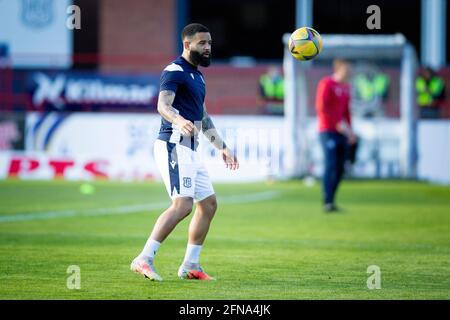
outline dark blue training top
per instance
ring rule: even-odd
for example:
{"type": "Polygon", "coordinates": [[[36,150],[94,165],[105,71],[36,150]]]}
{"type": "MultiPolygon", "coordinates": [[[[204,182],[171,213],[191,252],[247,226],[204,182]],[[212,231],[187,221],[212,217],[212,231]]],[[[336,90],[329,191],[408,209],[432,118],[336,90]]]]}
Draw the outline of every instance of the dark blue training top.
{"type": "MultiPolygon", "coordinates": [[[[191,64],[181,56],[163,70],[160,80],[160,91],[169,90],[175,92],[175,98],[172,106],[178,111],[181,116],[195,124],[198,130],[201,128],[200,123],[203,117],[203,106],[206,92],[204,79],[202,74],[196,67],[191,64]]],[[[179,143],[191,148],[195,151],[198,144],[198,136],[189,138],[183,137],[178,129],[168,121],[162,117],[160,130],[158,139],[174,143],[179,143]]]]}

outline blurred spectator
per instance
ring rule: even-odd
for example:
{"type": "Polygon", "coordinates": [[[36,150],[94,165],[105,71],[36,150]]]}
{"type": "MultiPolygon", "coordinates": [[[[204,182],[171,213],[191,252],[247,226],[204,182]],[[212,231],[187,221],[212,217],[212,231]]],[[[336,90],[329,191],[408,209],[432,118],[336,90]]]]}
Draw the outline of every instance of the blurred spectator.
{"type": "Polygon", "coordinates": [[[280,72],[279,68],[275,66],[269,67],[267,72],[261,75],[259,83],[260,83],[261,94],[265,99],[282,101],[284,98],[284,80],[282,75],[280,72]]]}
{"type": "Polygon", "coordinates": [[[436,74],[434,70],[428,67],[422,70],[416,80],[417,103],[420,108],[421,118],[440,118],[440,112],[439,108],[440,104],[445,98],[445,82],[443,78],[436,74]]]}
{"type": "Polygon", "coordinates": [[[283,113],[284,89],[284,80],[279,68],[276,66],[270,66],[266,73],[262,74],[259,80],[259,84],[260,90],[261,95],[266,102],[266,106],[270,114],[271,113],[283,113]]]}
{"type": "Polygon", "coordinates": [[[378,72],[370,79],[368,75],[364,74],[358,74],[353,80],[356,87],[356,92],[360,98],[365,102],[370,102],[376,97],[381,97],[384,101],[387,97],[390,80],[388,75],[382,72],[378,72]]]}

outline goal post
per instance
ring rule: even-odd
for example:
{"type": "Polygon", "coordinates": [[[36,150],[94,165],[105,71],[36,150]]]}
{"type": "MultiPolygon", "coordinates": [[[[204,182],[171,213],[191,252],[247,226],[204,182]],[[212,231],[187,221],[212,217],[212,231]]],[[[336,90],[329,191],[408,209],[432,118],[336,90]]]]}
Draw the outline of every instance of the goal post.
{"type": "Polygon", "coordinates": [[[311,145],[306,137],[306,132],[308,123],[307,115],[309,96],[315,95],[308,87],[307,70],[314,66],[315,61],[328,60],[338,57],[350,59],[377,61],[382,60],[396,60],[400,62],[399,86],[399,111],[400,115],[399,124],[399,176],[403,178],[415,178],[417,157],[416,144],[416,125],[417,117],[415,105],[415,79],[418,62],[415,49],[402,34],[388,35],[338,35],[330,34],[322,35],[323,41],[323,50],[315,60],[306,62],[297,60],[290,54],[287,44],[291,34],[283,34],[284,49],[283,68],[285,80],[285,97],[284,106],[285,116],[284,120],[286,140],[284,163],[284,177],[289,178],[301,177],[307,175],[311,152],[311,145]]]}

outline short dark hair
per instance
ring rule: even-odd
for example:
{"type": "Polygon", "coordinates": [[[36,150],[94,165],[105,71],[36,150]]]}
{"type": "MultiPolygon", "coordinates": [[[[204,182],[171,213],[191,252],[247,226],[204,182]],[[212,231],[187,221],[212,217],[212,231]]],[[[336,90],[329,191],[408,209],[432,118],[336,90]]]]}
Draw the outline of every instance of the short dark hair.
{"type": "Polygon", "coordinates": [[[187,37],[191,37],[200,32],[209,32],[208,28],[201,24],[197,23],[191,23],[183,28],[181,36],[182,40],[182,41],[187,37]]]}

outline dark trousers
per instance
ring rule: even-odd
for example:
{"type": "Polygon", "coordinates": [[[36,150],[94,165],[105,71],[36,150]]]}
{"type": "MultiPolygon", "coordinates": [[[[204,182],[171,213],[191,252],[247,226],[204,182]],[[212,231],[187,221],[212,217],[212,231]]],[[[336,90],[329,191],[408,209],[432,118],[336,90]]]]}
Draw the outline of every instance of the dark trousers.
{"type": "Polygon", "coordinates": [[[322,132],[320,135],[320,141],[322,146],[324,159],[324,168],[322,184],[323,196],[323,200],[325,204],[334,204],[335,196],[337,189],[344,173],[344,168],[348,144],[345,136],[341,134],[332,132],[322,132]]]}

